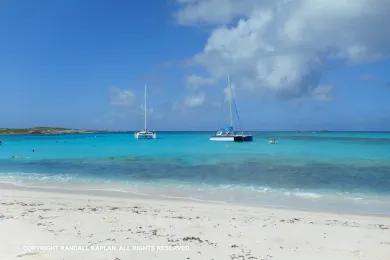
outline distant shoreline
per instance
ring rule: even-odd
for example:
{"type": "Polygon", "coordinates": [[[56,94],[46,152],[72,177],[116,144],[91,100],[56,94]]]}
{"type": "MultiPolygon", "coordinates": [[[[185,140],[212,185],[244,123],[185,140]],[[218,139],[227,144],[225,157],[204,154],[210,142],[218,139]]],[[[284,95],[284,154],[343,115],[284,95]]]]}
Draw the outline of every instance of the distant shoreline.
{"type": "MultiPolygon", "coordinates": [[[[0,128],[0,136],[5,135],[45,135],[68,134],[81,134],[104,133],[131,133],[139,130],[135,129],[131,130],[107,130],[85,129],[77,129],[57,127],[34,127],[30,128],[0,128]]],[[[377,130],[373,131],[361,130],[255,130],[246,130],[246,132],[251,132],[274,133],[282,133],[284,132],[289,133],[293,132],[298,133],[362,133],[390,133],[390,131],[381,131],[377,130]]],[[[158,130],[158,132],[204,132],[206,133],[213,132],[216,130],[158,130]]]]}
{"type": "Polygon", "coordinates": [[[75,134],[96,133],[106,133],[111,131],[101,130],[97,130],[75,129],[62,128],[54,127],[34,127],[32,128],[0,128],[0,135],[13,135],[34,134],[38,134],[36,135],[42,134],[46,135],[59,134],[75,134]]]}

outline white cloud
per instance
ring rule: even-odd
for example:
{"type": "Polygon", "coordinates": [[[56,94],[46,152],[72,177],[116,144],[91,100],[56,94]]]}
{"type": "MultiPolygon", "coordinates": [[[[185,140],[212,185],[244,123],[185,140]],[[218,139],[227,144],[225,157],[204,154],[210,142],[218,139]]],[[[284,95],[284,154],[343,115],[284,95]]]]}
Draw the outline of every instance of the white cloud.
{"type": "Polygon", "coordinates": [[[256,6],[259,1],[257,0],[227,0],[201,0],[203,1],[195,0],[178,0],[177,3],[184,5],[182,9],[176,14],[178,22],[182,24],[205,23],[213,24],[214,23],[225,23],[230,21],[233,17],[241,15],[248,13],[251,9],[256,6]]]}
{"type": "Polygon", "coordinates": [[[332,94],[333,86],[329,85],[320,85],[314,89],[312,93],[312,97],[317,100],[324,101],[330,101],[334,98],[332,94]]]}
{"type": "Polygon", "coordinates": [[[332,88],[319,86],[321,77],[328,61],[332,60],[347,64],[366,63],[390,57],[390,33],[385,32],[385,26],[390,23],[390,2],[386,0],[291,0],[243,0],[239,1],[231,0],[184,0],[177,2],[181,7],[177,14],[178,22],[184,24],[207,24],[213,28],[203,51],[194,56],[193,60],[207,71],[207,79],[215,82],[224,78],[226,73],[230,73],[237,87],[253,91],[269,91],[283,98],[293,98],[321,96],[320,100],[330,100],[324,96],[330,97],[332,88]]]}
{"type": "Polygon", "coordinates": [[[205,94],[204,92],[200,92],[198,93],[194,93],[187,96],[184,101],[184,105],[187,107],[192,108],[200,106],[205,102],[205,94]]]}
{"type": "Polygon", "coordinates": [[[196,89],[202,86],[204,86],[211,85],[215,83],[215,80],[212,78],[203,77],[195,74],[192,74],[188,76],[186,80],[186,86],[191,89],[196,89]]]}
{"type": "Polygon", "coordinates": [[[135,95],[131,90],[127,89],[122,89],[115,87],[111,87],[109,91],[109,101],[111,105],[121,107],[126,107],[133,106],[135,102],[135,95]]]}

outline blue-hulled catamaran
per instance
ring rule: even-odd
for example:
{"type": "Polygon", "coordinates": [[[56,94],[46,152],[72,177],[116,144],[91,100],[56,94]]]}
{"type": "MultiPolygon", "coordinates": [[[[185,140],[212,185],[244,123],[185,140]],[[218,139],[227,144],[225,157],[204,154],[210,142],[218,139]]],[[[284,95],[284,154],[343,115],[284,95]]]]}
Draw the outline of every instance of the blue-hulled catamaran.
{"type": "Polygon", "coordinates": [[[234,110],[236,114],[237,119],[239,122],[239,117],[237,108],[236,104],[234,100],[233,93],[230,81],[230,78],[228,74],[227,78],[228,88],[229,93],[228,95],[230,118],[230,125],[231,126],[220,129],[212,136],[210,138],[211,141],[219,141],[238,142],[242,142],[253,141],[253,136],[249,134],[245,134],[241,131],[235,131],[234,127],[233,112],[233,104],[234,106],[234,110]]]}

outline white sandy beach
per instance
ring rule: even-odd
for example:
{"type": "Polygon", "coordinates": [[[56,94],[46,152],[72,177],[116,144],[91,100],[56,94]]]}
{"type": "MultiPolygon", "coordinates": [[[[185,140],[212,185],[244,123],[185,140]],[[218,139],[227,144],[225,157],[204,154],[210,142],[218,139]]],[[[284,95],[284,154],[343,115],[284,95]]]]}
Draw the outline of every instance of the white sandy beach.
{"type": "Polygon", "coordinates": [[[288,210],[257,208],[187,201],[116,197],[41,191],[4,187],[0,191],[0,259],[111,259],[232,259],[338,259],[342,260],[361,259],[386,260],[390,259],[390,217],[342,215],[288,210]]]}

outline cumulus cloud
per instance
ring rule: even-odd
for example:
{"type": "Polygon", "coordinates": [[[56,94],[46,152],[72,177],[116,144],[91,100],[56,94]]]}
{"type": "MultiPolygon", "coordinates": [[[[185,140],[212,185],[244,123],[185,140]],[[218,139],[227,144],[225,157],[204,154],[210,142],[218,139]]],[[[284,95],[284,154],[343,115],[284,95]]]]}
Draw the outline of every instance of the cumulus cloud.
{"type": "Polygon", "coordinates": [[[313,90],[312,95],[313,98],[322,101],[329,101],[333,100],[333,96],[332,92],[333,86],[329,85],[320,85],[313,90]]]}
{"type": "Polygon", "coordinates": [[[242,88],[252,91],[269,91],[282,98],[319,97],[320,100],[329,100],[331,87],[320,86],[320,80],[328,61],[335,61],[350,65],[370,62],[390,57],[390,33],[383,33],[383,27],[390,23],[390,4],[388,0],[297,0],[293,1],[283,0],[179,0],[180,9],[177,14],[178,22],[182,24],[206,24],[212,28],[210,35],[202,51],[193,57],[195,63],[206,69],[208,82],[215,82],[224,78],[227,72],[231,74],[238,88],[242,88]]]}
{"type": "Polygon", "coordinates": [[[196,89],[203,86],[211,85],[216,82],[215,81],[213,78],[204,77],[194,74],[192,74],[188,76],[186,80],[186,86],[191,89],[196,89]]]}
{"type": "Polygon", "coordinates": [[[236,16],[243,15],[249,12],[254,7],[258,4],[259,0],[227,0],[206,0],[202,1],[194,0],[178,0],[179,3],[183,5],[181,10],[176,15],[178,22],[181,24],[207,23],[211,24],[216,23],[227,23],[236,16]]]}
{"type": "Polygon", "coordinates": [[[200,92],[198,93],[193,93],[187,96],[184,101],[184,105],[189,108],[192,108],[200,106],[205,102],[205,94],[204,92],[200,92]]]}
{"type": "Polygon", "coordinates": [[[109,90],[109,101],[112,106],[125,107],[129,107],[134,105],[135,101],[135,95],[131,90],[127,89],[122,89],[115,87],[111,87],[109,90]]]}

